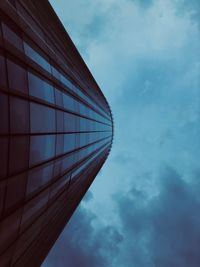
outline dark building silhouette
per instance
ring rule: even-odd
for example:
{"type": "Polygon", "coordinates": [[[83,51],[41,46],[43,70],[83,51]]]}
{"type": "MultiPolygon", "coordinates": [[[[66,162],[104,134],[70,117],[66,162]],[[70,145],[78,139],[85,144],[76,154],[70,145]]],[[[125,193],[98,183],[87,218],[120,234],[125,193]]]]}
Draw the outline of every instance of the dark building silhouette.
{"type": "Polygon", "coordinates": [[[47,0],[1,0],[0,5],[0,266],[30,267],[40,266],[45,257],[69,219],[108,156],[112,142],[112,131],[113,125],[111,111],[104,96],[65,30],[47,0]]]}

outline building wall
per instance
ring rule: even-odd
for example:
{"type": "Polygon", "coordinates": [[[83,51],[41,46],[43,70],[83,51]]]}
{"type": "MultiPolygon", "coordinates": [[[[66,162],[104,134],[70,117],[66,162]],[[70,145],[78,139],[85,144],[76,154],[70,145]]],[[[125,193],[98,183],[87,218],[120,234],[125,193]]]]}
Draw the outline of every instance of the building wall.
{"type": "Polygon", "coordinates": [[[113,127],[112,116],[109,106],[104,96],[65,30],[47,0],[36,1],[32,0],[16,0],[0,1],[0,160],[0,266],[40,266],[45,257],[69,219],[109,154],[112,142],[113,127]]]}

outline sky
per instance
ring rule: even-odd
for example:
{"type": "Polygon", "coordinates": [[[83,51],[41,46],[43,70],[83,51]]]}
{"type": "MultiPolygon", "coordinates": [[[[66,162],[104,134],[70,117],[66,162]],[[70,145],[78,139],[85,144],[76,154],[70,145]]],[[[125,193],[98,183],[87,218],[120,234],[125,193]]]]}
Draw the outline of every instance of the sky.
{"type": "Polygon", "coordinates": [[[200,168],[199,164],[200,148],[200,22],[200,0],[69,0],[50,0],[52,5],[109,102],[113,113],[115,126],[114,141],[111,154],[81,203],[41,267],[179,267],[200,267],[200,168]]]}

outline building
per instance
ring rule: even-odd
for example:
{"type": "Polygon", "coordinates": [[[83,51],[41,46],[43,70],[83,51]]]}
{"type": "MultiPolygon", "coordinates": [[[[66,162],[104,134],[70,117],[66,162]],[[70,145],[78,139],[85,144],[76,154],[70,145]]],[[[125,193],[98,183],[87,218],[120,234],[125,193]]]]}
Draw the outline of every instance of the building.
{"type": "Polygon", "coordinates": [[[0,267],[11,266],[17,267],[30,266],[39,267],[45,257],[69,219],[105,161],[111,148],[113,132],[113,124],[111,111],[105,98],[70,38],[47,0],[1,0],[0,5],[0,160],[0,267]]]}

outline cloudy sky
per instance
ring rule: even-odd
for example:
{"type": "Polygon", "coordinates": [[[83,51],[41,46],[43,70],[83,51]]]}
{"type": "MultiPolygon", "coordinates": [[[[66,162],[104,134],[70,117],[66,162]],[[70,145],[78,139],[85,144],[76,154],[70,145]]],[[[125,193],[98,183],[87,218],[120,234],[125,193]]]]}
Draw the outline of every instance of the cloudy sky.
{"type": "Polygon", "coordinates": [[[200,0],[68,0],[50,0],[61,20],[111,105],[115,122],[115,134],[113,148],[109,158],[69,223],[58,240],[44,263],[42,267],[173,267],[200,267],[200,168],[199,164],[200,150],[200,0]]]}

